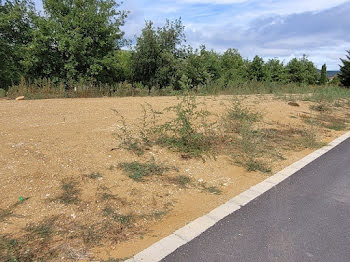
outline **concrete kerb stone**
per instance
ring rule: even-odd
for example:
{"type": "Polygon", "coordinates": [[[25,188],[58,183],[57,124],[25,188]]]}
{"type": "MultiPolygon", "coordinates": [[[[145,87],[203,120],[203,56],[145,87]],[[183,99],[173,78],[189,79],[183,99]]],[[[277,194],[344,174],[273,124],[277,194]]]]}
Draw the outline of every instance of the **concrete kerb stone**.
{"type": "Polygon", "coordinates": [[[240,209],[240,205],[237,204],[233,202],[226,202],[226,203],[213,210],[209,213],[206,215],[210,218],[216,221],[217,222],[234,212],[239,209],[240,209]]]}
{"type": "Polygon", "coordinates": [[[220,206],[213,210],[209,213],[197,219],[176,231],[171,235],[159,241],[127,261],[128,262],[152,262],[159,261],[174,251],[179,247],[187,243],[214,225],[220,220],[232,213],[240,209],[240,207],[247,204],[262,194],[266,192],[298,171],[316,159],[332,149],[350,137],[350,131],[342,136],[336,139],[329,144],[287,167],[279,172],[247,190],[220,206]]]}
{"type": "Polygon", "coordinates": [[[254,191],[256,191],[262,194],[263,193],[264,193],[269,190],[276,185],[276,184],[269,182],[264,181],[256,185],[251,187],[250,189],[254,191]]]}
{"type": "Polygon", "coordinates": [[[133,260],[129,260],[131,261],[138,262],[147,262],[158,261],[162,259],[174,251],[179,247],[186,243],[188,241],[186,241],[180,237],[174,234],[171,235],[157,242],[149,248],[148,248],[134,256],[133,260]]]}
{"type": "Polygon", "coordinates": [[[217,221],[207,215],[205,215],[191,222],[182,228],[174,232],[174,234],[187,242],[193,239],[214,225],[217,221]]]}

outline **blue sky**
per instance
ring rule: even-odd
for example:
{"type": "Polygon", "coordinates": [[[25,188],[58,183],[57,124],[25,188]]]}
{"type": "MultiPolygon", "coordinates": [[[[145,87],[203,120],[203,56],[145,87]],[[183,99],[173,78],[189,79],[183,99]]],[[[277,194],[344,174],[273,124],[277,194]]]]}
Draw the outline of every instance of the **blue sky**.
{"type": "MultiPolygon", "coordinates": [[[[350,50],[350,0],[171,0],[125,0],[121,8],[131,11],[124,29],[127,38],[132,39],[139,34],[144,25],[145,20],[153,20],[156,26],[163,24],[166,18],[173,19],[181,17],[186,28],[187,43],[195,47],[205,44],[208,48],[222,52],[229,48],[237,48],[243,56],[250,59],[256,54],[266,59],[277,57],[286,62],[293,57],[299,57],[305,54],[320,68],[324,62],[328,65],[328,70],[338,70],[339,58],[345,56],[345,50],[350,50]]],[[[39,10],[41,5],[41,0],[36,0],[39,10]]]]}

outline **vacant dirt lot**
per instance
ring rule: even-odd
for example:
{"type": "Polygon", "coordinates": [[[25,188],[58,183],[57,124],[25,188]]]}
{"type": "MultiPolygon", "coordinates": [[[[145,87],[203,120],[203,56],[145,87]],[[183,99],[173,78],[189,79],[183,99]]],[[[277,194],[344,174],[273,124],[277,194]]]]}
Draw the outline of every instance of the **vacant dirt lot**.
{"type": "MultiPolygon", "coordinates": [[[[148,102],[157,112],[163,112],[164,108],[176,105],[179,100],[175,97],[72,99],[63,99],[20,101],[0,100],[0,186],[1,190],[0,213],[0,258],[20,258],[24,261],[30,261],[38,258],[60,260],[124,258],[131,256],[190,221],[206,213],[220,204],[266,178],[270,175],[306,155],[315,149],[301,143],[302,135],[294,140],[290,139],[303,129],[313,133],[318,141],[329,142],[344,132],[348,126],[345,119],[349,119],[349,105],[324,107],[310,102],[296,101],[298,105],[270,96],[239,97],[243,105],[257,112],[263,112],[263,120],[258,126],[263,130],[269,130],[263,142],[280,144],[280,149],[271,144],[278,154],[277,158],[264,157],[273,171],[269,173],[248,172],[246,167],[237,164],[226,151],[217,151],[216,159],[206,157],[204,162],[201,158],[187,157],[159,145],[150,146],[141,156],[119,146],[114,134],[122,128],[119,114],[132,127],[142,119],[142,105],[148,102]],[[142,181],[132,180],[119,164],[134,162],[146,163],[152,161],[163,167],[161,175],[152,176],[142,181]],[[118,110],[118,115],[112,110],[118,110]]],[[[207,109],[218,116],[225,114],[232,97],[221,96],[217,97],[199,97],[198,102],[204,102],[207,109]]]]}

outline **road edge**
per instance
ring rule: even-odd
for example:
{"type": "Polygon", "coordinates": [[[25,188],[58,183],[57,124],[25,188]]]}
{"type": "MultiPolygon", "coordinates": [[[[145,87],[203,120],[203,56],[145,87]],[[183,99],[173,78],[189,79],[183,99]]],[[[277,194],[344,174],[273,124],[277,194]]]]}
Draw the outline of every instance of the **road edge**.
{"type": "Polygon", "coordinates": [[[313,152],[270,177],[229,200],[225,203],[216,208],[205,215],[194,220],[183,227],[177,230],[172,234],[160,240],[137,254],[133,257],[124,262],[154,262],[159,261],[167,256],[183,245],[189,242],[227,216],[235,212],[250,202],[282,182],[301,169],[340,144],[349,138],[350,138],[350,130],[327,145],[313,152]]]}

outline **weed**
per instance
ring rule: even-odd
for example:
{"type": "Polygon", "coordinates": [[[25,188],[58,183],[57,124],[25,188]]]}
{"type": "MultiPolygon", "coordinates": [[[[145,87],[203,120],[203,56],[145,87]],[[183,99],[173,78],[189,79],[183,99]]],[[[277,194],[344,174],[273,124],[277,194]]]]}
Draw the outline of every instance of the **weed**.
{"type": "Polygon", "coordinates": [[[343,121],[341,121],[337,120],[339,121],[334,121],[327,125],[325,125],[326,128],[331,129],[337,131],[339,131],[346,130],[347,126],[345,122],[343,121]]]}
{"type": "Polygon", "coordinates": [[[119,164],[119,167],[123,169],[128,175],[130,178],[138,182],[144,181],[144,177],[149,177],[153,175],[161,175],[165,172],[169,170],[169,167],[161,166],[163,165],[158,165],[153,161],[151,161],[147,163],[142,163],[135,161],[127,163],[129,162],[119,164]]]}
{"type": "Polygon", "coordinates": [[[179,186],[184,188],[188,186],[187,185],[191,182],[191,178],[187,176],[181,175],[168,179],[173,183],[179,185],[179,186]]]}
{"type": "Polygon", "coordinates": [[[261,114],[252,112],[247,108],[242,106],[239,100],[235,99],[227,109],[227,112],[222,119],[223,125],[225,129],[225,133],[227,133],[236,132],[236,133],[241,131],[242,126],[252,125],[260,120],[261,120],[262,116],[261,114]]]}
{"type": "Polygon", "coordinates": [[[50,239],[54,232],[53,228],[55,221],[59,218],[56,216],[42,221],[37,224],[31,224],[26,226],[25,231],[29,232],[31,237],[32,238],[36,236],[39,238],[46,239],[50,239]]]}
{"type": "Polygon", "coordinates": [[[244,165],[246,166],[246,167],[248,171],[259,171],[265,173],[271,173],[271,168],[266,165],[263,161],[251,158],[250,157],[244,165]]]}
{"type": "Polygon", "coordinates": [[[61,181],[61,186],[62,194],[55,199],[57,200],[64,204],[75,204],[79,203],[80,199],[79,198],[80,190],[77,188],[78,182],[74,180],[70,179],[66,180],[61,181]]]}
{"type": "Polygon", "coordinates": [[[133,221],[133,216],[131,215],[123,215],[116,213],[111,207],[107,207],[103,209],[103,214],[104,216],[112,218],[115,222],[118,222],[124,225],[128,225],[129,224],[133,221]]]}
{"type": "Polygon", "coordinates": [[[166,111],[175,113],[176,117],[175,118],[156,128],[158,134],[157,143],[170,149],[184,153],[188,156],[193,157],[199,157],[204,160],[203,155],[211,156],[215,156],[215,134],[214,130],[217,122],[210,122],[208,118],[211,114],[208,110],[199,109],[200,104],[196,102],[196,98],[193,96],[184,96],[178,105],[166,109],[166,111]]]}
{"type": "Polygon", "coordinates": [[[315,131],[313,130],[303,129],[305,130],[302,130],[303,135],[299,138],[299,142],[302,147],[307,148],[313,149],[321,147],[325,143],[321,143],[317,141],[317,138],[315,134],[315,131]]]}
{"type": "Polygon", "coordinates": [[[325,112],[330,110],[329,107],[323,104],[319,104],[315,105],[311,105],[310,108],[309,106],[310,110],[321,112],[325,112]]]}
{"type": "Polygon", "coordinates": [[[98,173],[92,172],[94,173],[90,173],[88,176],[89,178],[94,180],[103,178],[103,177],[100,173],[96,172],[98,173]]]}
{"type": "Polygon", "coordinates": [[[0,222],[4,221],[6,218],[11,217],[21,217],[23,216],[14,213],[14,209],[18,206],[22,204],[30,198],[24,198],[23,201],[19,201],[13,204],[9,207],[6,209],[1,209],[0,207],[0,222]]]}
{"type": "Polygon", "coordinates": [[[201,183],[202,191],[207,192],[218,195],[219,195],[223,192],[220,189],[215,186],[207,186],[206,183],[201,183]]]}

